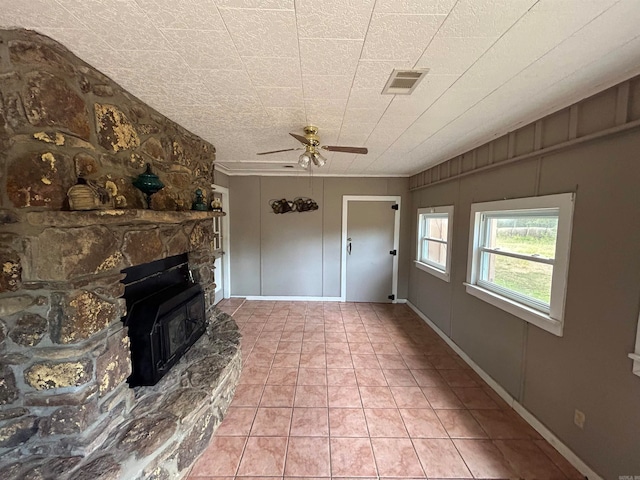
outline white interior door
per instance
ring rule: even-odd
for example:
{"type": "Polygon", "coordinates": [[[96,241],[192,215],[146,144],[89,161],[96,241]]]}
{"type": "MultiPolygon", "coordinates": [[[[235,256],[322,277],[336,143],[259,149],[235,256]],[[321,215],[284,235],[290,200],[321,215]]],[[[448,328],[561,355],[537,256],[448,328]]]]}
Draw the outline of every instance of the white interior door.
{"type": "Polygon", "coordinates": [[[346,228],[343,217],[343,250],[344,266],[343,299],[350,302],[388,302],[395,298],[397,286],[397,238],[399,226],[399,210],[395,210],[391,207],[399,204],[399,198],[391,197],[351,197],[345,197],[346,212],[346,228]]]}

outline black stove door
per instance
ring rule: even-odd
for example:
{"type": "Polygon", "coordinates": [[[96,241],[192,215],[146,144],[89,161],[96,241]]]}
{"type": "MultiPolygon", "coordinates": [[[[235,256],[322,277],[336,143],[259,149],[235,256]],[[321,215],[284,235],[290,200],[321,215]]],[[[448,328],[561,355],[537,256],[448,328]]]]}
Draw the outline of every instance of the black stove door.
{"type": "Polygon", "coordinates": [[[184,350],[185,344],[190,335],[187,331],[189,322],[187,320],[187,310],[183,304],[167,314],[162,320],[162,329],[165,331],[163,336],[164,340],[164,351],[162,356],[165,364],[172,364],[176,356],[180,356],[184,350]]]}

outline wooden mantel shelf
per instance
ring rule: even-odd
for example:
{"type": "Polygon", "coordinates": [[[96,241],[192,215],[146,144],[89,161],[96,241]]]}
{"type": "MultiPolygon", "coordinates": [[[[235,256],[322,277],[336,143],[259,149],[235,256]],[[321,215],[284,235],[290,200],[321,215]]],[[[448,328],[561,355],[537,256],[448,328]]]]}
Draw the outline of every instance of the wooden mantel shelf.
{"type": "Polygon", "coordinates": [[[159,211],[144,209],[113,209],[109,210],[79,211],[52,211],[30,212],[25,215],[29,224],[37,226],[78,227],[94,225],[119,224],[179,224],[190,221],[210,219],[227,215],[223,212],[203,211],[159,211]]]}

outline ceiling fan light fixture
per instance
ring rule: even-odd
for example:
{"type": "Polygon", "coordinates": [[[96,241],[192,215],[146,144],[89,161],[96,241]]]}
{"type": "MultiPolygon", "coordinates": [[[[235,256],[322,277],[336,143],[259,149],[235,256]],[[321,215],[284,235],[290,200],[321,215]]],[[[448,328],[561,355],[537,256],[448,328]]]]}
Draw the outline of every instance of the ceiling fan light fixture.
{"type": "Polygon", "coordinates": [[[305,152],[300,155],[298,162],[299,166],[305,169],[308,168],[312,159],[310,155],[306,152],[305,152]]]}
{"type": "Polygon", "coordinates": [[[319,128],[309,125],[304,128],[305,136],[294,133],[289,134],[303,145],[297,148],[283,149],[257,153],[257,155],[264,155],[299,150],[305,150],[299,157],[297,162],[300,167],[304,169],[310,168],[312,164],[318,167],[322,167],[326,165],[327,160],[320,152],[321,149],[331,152],[337,152],[355,154],[367,154],[369,150],[365,147],[337,146],[320,144],[320,139],[317,134],[319,128]]]}
{"type": "Polygon", "coordinates": [[[318,167],[323,167],[326,163],[326,158],[319,153],[315,151],[312,155],[312,160],[314,164],[318,167]]]}

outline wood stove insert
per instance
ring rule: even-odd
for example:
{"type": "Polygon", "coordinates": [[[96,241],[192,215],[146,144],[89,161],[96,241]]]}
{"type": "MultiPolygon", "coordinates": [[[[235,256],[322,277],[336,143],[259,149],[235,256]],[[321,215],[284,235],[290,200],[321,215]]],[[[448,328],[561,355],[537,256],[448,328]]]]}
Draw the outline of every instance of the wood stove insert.
{"type": "Polygon", "coordinates": [[[194,282],[188,267],[187,255],[183,254],[128,268],[122,271],[127,275],[123,281],[126,285],[124,294],[127,305],[127,314],[123,320],[128,329],[131,347],[132,373],[128,380],[130,387],[155,385],[201,336],[206,328],[205,305],[202,287],[194,282]]]}

